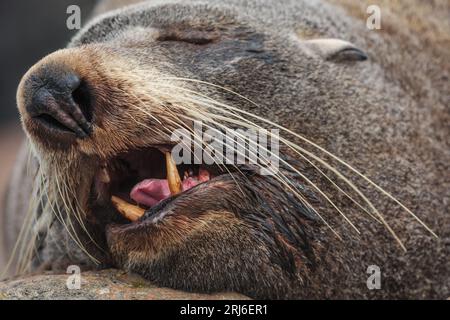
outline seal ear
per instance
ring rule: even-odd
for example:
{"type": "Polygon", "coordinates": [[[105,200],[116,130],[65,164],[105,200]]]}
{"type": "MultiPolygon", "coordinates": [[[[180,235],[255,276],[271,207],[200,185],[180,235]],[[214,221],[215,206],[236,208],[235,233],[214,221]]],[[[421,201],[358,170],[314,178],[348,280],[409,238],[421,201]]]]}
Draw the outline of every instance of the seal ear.
{"type": "Polygon", "coordinates": [[[327,60],[338,62],[353,61],[362,61],[368,58],[367,54],[363,51],[350,42],[339,39],[334,39],[330,38],[328,39],[314,39],[303,41],[303,43],[309,51],[316,55],[320,56],[327,60]]]}

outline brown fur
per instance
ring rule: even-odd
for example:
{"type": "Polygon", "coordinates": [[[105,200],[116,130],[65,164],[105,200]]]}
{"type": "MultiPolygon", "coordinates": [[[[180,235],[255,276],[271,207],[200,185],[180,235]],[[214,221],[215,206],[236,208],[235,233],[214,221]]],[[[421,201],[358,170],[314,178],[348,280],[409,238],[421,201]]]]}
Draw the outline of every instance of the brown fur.
{"type": "MultiPolygon", "coordinates": [[[[66,201],[78,203],[88,230],[95,239],[89,239],[72,216],[66,218],[74,223],[84,246],[104,266],[114,265],[143,274],[158,284],[186,290],[202,291],[235,290],[257,298],[446,298],[449,294],[449,159],[448,65],[442,57],[441,46],[420,52],[415,36],[392,28],[380,31],[368,31],[362,23],[330,4],[285,0],[281,4],[229,1],[225,4],[213,1],[209,4],[151,4],[135,7],[95,21],[74,38],[69,48],[53,53],[36,64],[24,77],[18,91],[18,103],[24,126],[32,142],[40,164],[50,181],[59,174],[69,189],[66,201]],[[170,76],[188,77],[226,87],[257,103],[258,107],[248,101],[216,87],[191,82],[183,83],[183,87],[266,118],[299,133],[349,162],[399,199],[439,235],[438,240],[397,205],[326,154],[314,151],[345,174],[371,199],[408,249],[404,253],[384,226],[375,222],[332,186],[312,165],[287,148],[281,149],[282,157],[297,168],[298,172],[283,164],[281,170],[342,239],[338,238],[289,188],[272,177],[260,177],[247,167],[244,176],[236,175],[244,193],[239,192],[228,175],[218,177],[150,210],[143,219],[134,224],[124,224],[107,203],[92,201],[91,185],[102,161],[128,150],[168,142],[168,135],[175,127],[192,125],[182,116],[190,111],[183,108],[183,96],[175,90],[167,93],[159,87],[163,78],[170,76]],[[94,129],[89,138],[66,141],[37,127],[24,109],[31,90],[28,80],[59,69],[74,71],[87,82],[93,95],[94,129]],[[339,38],[351,41],[369,55],[369,61],[335,61],[314,53],[305,40],[312,37],[339,38]],[[300,173],[312,180],[338,204],[361,232],[357,233],[300,173]],[[382,290],[368,290],[366,268],[374,264],[381,267],[382,290]],[[149,112],[144,112],[135,106],[145,106],[149,112]],[[161,222],[152,221],[161,215],[161,222]]],[[[35,262],[63,256],[59,268],[73,262],[94,266],[68,239],[63,227],[56,222],[47,230],[53,237],[43,237],[35,262]]],[[[311,145],[289,134],[288,140],[312,151],[311,145]]],[[[349,3],[344,1],[344,7],[359,16],[349,3]]],[[[341,181],[338,185],[348,192],[353,192],[341,181]]],[[[433,43],[433,38],[428,35],[420,39],[433,43]]],[[[51,216],[51,212],[40,211],[39,216],[51,216]]],[[[64,200],[56,197],[56,205],[64,200]]],[[[170,80],[169,85],[181,84],[170,80]]]]}

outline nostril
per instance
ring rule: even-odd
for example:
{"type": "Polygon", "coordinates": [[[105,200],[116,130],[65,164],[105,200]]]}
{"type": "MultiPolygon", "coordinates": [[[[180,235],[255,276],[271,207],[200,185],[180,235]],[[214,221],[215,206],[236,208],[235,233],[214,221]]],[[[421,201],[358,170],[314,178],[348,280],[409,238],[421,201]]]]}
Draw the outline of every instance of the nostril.
{"type": "Polygon", "coordinates": [[[93,129],[91,123],[93,116],[91,105],[91,97],[87,83],[81,79],[78,75],[70,71],[54,68],[47,68],[42,72],[34,75],[30,77],[26,85],[25,89],[29,98],[26,103],[25,108],[29,115],[42,126],[55,132],[65,132],[74,133],[78,138],[83,138],[89,135],[93,129]]]}
{"type": "Polygon", "coordinates": [[[90,123],[92,122],[93,115],[91,105],[92,102],[89,88],[87,82],[82,80],[77,87],[73,90],[72,95],[73,100],[77,104],[80,109],[86,120],[90,123]]]}

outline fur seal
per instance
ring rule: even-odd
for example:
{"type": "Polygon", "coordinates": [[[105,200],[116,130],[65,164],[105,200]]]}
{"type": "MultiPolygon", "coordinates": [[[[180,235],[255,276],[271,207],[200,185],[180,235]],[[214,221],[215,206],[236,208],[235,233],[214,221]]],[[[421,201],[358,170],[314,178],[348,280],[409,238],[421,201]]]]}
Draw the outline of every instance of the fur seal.
{"type": "MultiPolygon", "coordinates": [[[[337,6],[323,1],[196,1],[147,1],[114,10],[126,1],[105,2],[100,10],[115,9],[98,15],[74,37],[68,47],[44,57],[25,74],[18,88],[17,103],[29,142],[14,172],[5,221],[21,221],[22,230],[8,235],[10,247],[19,236],[15,250],[20,271],[42,268],[61,270],[74,263],[86,269],[113,266],[136,272],[162,286],[198,292],[236,291],[254,298],[444,298],[449,296],[449,217],[449,109],[426,69],[408,68],[396,73],[392,65],[407,63],[394,38],[366,30],[365,25],[337,6]],[[191,129],[194,120],[200,120],[213,128],[276,128],[280,130],[280,170],[278,175],[259,175],[252,166],[219,168],[212,166],[189,167],[198,182],[202,169],[209,177],[186,190],[172,178],[164,180],[168,166],[162,149],[171,147],[170,133],[180,127],[191,129]],[[120,195],[130,203],[130,189],[149,192],[153,201],[133,223],[121,216],[111,202],[111,195],[120,195]],[[370,290],[368,267],[377,265],[381,273],[381,290],[370,290]],[[144,187],[147,178],[158,179],[159,187],[144,187]],[[426,95],[410,90],[421,87],[426,95]]],[[[417,55],[416,65],[426,65],[425,57],[417,55]]]]}

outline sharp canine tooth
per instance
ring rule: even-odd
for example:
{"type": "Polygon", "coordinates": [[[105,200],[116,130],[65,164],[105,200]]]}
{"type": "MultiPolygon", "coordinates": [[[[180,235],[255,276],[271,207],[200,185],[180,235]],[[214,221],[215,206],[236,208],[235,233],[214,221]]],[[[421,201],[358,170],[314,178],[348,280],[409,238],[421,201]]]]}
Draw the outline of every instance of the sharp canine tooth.
{"type": "Polygon", "coordinates": [[[144,215],[145,211],[145,210],[129,203],[116,196],[111,196],[111,200],[115,208],[126,218],[132,221],[136,221],[137,220],[142,216],[144,215]]]}
{"type": "Polygon", "coordinates": [[[172,195],[179,194],[182,190],[182,183],[175,163],[171,155],[171,152],[165,152],[167,173],[167,177],[169,188],[171,192],[172,195]]]}

